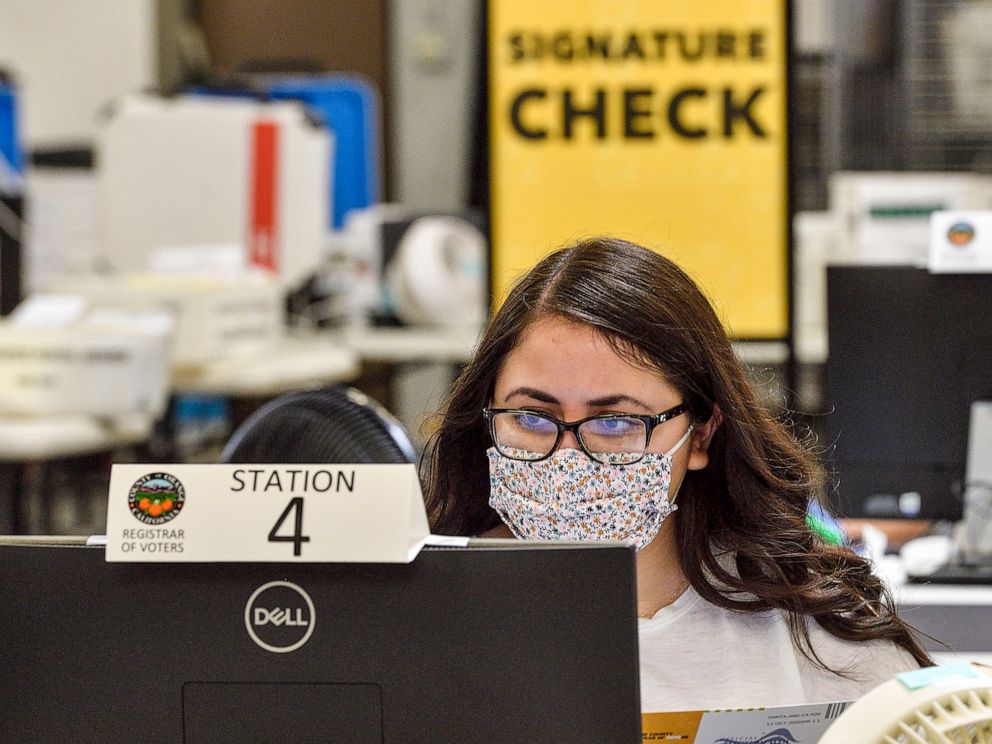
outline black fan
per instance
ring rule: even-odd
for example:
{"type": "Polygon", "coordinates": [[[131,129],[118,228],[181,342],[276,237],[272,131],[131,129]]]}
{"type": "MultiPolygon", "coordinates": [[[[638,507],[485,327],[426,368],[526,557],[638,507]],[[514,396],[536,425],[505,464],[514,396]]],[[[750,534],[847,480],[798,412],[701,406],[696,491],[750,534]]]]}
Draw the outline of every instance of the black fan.
{"type": "Polygon", "coordinates": [[[413,463],[416,459],[414,448],[403,426],[379,404],[364,394],[350,387],[340,386],[316,391],[297,391],[279,397],[263,405],[240,425],[229,440],[220,457],[222,463],[242,464],[391,463],[413,463]]]}

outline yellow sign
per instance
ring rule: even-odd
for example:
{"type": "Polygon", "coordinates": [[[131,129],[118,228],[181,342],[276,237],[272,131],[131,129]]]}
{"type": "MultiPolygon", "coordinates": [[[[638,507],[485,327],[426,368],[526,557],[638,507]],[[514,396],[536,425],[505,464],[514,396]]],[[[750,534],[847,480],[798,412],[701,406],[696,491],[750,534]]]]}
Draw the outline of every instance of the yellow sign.
{"type": "Polygon", "coordinates": [[[699,2],[662,2],[658,0],[579,0],[540,2],[529,0],[489,0],[492,283],[494,301],[501,302],[511,282],[552,249],[585,236],[608,233],[656,249],[684,267],[710,295],[733,335],[740,338],[784,338],[788,332],[788,210],[786,100],[786,4],[780,0],[703,0],[699,2]]]}

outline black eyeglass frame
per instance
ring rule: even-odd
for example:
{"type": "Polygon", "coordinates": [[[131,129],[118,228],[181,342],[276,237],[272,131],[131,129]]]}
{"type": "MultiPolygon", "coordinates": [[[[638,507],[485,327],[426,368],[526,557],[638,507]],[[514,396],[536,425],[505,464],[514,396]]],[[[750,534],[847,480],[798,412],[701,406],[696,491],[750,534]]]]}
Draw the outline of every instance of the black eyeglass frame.
{"type": "Polygon", "coordinates": [[[654,430],[660,425],[686,412],[687,408],[683,402],[655,415],[612,413],[598,414],[569,422],[562,421],[545,412],[531,409],[499,408],[484,408],[482,412],[487,424],[492,443],[500,450],[494,424],[496,414],[509,413],[536,415],[556,425],[557,431],[556,439],[549,452],[542,457],[531,460],[517,459],[523,462],[539,462],[550,458],[557,450],[566,431],[573,433],[583,453],[593,461],[600,463],[604,462],[588,450],[578,430],[580,426],[592,420],[622,418],[640,420],[645,426],[645,435],[644,450],[638,458],[620,465],[632,465],[644,458],[654,430]]]}

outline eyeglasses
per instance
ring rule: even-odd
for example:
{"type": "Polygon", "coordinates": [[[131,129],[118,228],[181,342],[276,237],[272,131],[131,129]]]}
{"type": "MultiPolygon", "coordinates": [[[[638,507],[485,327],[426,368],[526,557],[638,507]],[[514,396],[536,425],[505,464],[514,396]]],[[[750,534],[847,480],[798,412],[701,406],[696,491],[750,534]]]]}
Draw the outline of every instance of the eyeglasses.
{"type": "Polygon", "coordinates": [[[544,412],[522,409],[487,408],[483,410],[494,445],[500,454],[511,459],[536,462],[548,458],[558,447],[565,431],[572,432],[584,453],[593,460],[605,464],[631,464],[643,459],[654,429],[687,411],[684,403],[652,416],[629,414],[601,414],[570,422],[562,421],[544,412]]]}

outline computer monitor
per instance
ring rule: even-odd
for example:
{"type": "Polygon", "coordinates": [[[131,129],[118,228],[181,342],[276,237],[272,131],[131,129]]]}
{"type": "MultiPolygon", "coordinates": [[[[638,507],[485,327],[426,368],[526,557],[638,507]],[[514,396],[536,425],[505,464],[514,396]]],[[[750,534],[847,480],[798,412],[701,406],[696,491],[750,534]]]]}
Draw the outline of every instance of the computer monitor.
{"type": "Polygon", "coordinates": [[[836,506],[841,516],[880,518],[913,518],[959,520],[962,512],[961,495],[966,466],[970,409],[975,400],[992,400],[992,275],[960,275],[930,274],[926,269],[904,266],[832,266],[827,269],[829,354],[826,369],[827,445],[833,448],[832,466],[835,483],[836,506]]]}
{"type": "Polygon", "coordinates": [[[67,545],[26,545],[8,537],[0,547],[0,741],[249,742],[403,742],[637,742],[641,741],[634,550],[626,545],[541,545],[509,541],[483,541],[469,548],[425,548],[412,564],[107,564],[102,548],[67,545]]]}

